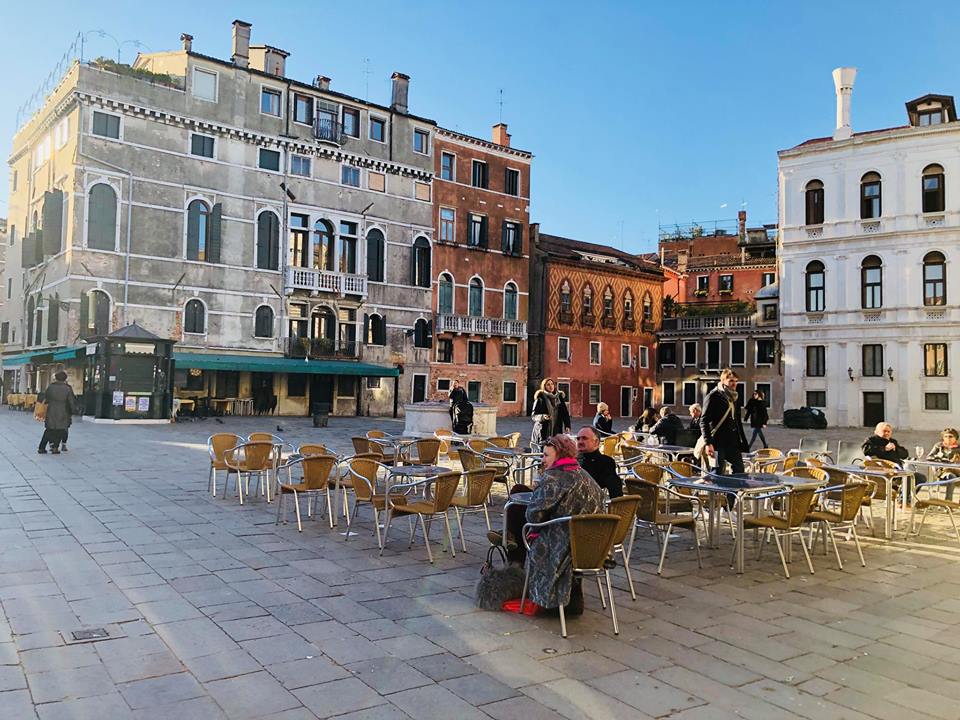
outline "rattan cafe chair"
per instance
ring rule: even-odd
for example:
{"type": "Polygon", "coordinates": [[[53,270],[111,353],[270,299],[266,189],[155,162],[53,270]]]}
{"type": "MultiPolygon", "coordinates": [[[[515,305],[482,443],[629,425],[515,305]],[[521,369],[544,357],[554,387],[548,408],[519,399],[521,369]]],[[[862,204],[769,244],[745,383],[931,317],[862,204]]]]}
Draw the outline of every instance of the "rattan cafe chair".
{"type": "Polygon", "coordinates": [[[511,447],[510,442],[510,438],[505,436],[498,436],[489,438],[489,443],[499,448],[507,448],[511,447]]]}
{"type": "Polygon", "coordinates": [[[247,438],[248,442],[271,442],[276,445],[284,445],[285,441],[277,435],[265,432],[255,432],[250,434],[247,438]]]}
{"type": "MultiPolygon", "coordinates": [[[[385,465],[370,457],[361,458],[355,457],[345,461],[346,474],[343,481],[336,481],[343,487],[343,482],[349,482],[348,487],[353,491],[354,503],[352,512],[349,507],[348,496],[343,500],[346,513],[347,531],[344,538],[348,541],[352,533],[352,527],[361,506],[368,505],[372,508],[375,532],[379,549],[384,547],[380,529],[380,514],[386,510],[386,494],[377,492],[378,479],[390,471],[385,465]]],[[[397,503],[406,502],[403,493],[398,493],[395,499],[397,503]]]]}
{"type": "Polygon", "coordinates": [[[208,482],[208,490],[215,498],[217,493],[216,484],[216,473],[218,469],[229,473],[229,469],[224,460],[224,456],[227,451],[243,443],[243,437],[232,433],[218,433],[208,437],[207,446],[210,463],[208,482]]]}
{"type": "MultiPolygon", "coordinates": [[[[766,500],[781,501],[782,512],[757,516],[745,515],[743,521],[745,530],[752,529],[762,530],[757,558],[760,559],[768,536],[772,533],[776,544],[786,578],[790,577],[782,540],[791,541],[794,535],[798,537],[811,574],[815,574],[812,561],[802,534],[803,525],[814,501],[817,487],[812,485],[799,485],[792,488],[754,497],[759,502],[766,500]]],[[[732,563],[738,549],[735,542],[734,553],[731,559],[732,563]]],[[[743,536],[737,538],[737,543],[744,542],[743,536]]]]}
{"type": "Polygon", "coordinates": [[[454,495],[450,504],[454,512],[463,553],[467,551],[463,530],[462,519],[466,514],[482,512],[486,523],[487,531],[492,530],[491,526],[487,503],[495,476],[495,471],[490,469],[468,471],[463,473],[464,485],[464,493],[454,495]]]}
{"type": "Polygon", "coordinates": [[[607,506],[608,513],[616,515],[620,518],[620,522],[615,533],[611,552],[614,559],[618,552],[623,556],[623,565],[633,601],[637,599],[630,568],[630,554],[635,536],[637,510],[642,499],[639,495],[624,495],[610,501],[607,506]]]}
{"type": "Polygon", "coordinates": [[[430,545],[429,534],[432,521],[442,517],[444,522],[451,555],[456,555],[448,512],[452,500],[457,491],[461,474],[451,471],[419,481],[394,485],[387,501],[387,519],[380,551],[381,556],[386,544],[390,527],[393,519],[398,516],[406,516],[411,519],[409,543],[408,547],[412,547],[418,521],[422,531],[429,561],[432,565],[434,560],[430,545]],[[426,499],[410,502],[405,497],[399,501],[392,491],[408,492],[428,487],[432,489],[432,496],[426,499]],[[416,521],[411,520],[415,514],[416,521]]]}
{"type": "Polygon", "coordinates": [[[428,465],[434,465],[438,462],[441,446],[441,441],[435,438],[426,438],[418,440],[407,449],[406,454],[405,461],[428,465]]]}
{"type": "Polygon", "coordinates": [[[227,480],[224,484],[223,497],[225,498],[228,489],[230,474],[235,474],[237,491],[241,506],[244,501],[244,493],[249,494],[249,483],[250,477],[256,475],[258,480],[258,493],[266,495],[267,501],[271,502],[271,475],[276,473],[279,452],[278,447],[271,442],[258,441],[242,443],[226,451],[224,455],[224,461],[228,469],[227,480]]]}
{"type": "Polygon", "coordinates": [[[299,503],[299,495],[307,495],[308,503],[308,517],[315,517],[316,495],[322,491],[327,496],[328,515],[332,517],[329,482],[331,474],[337,466],[337,458],[329,455],[311,455],[296,459],[287,465],[299,465],[303,476],[299,483],[280,483],[277,488],[277,518],[275,524],[279,524],[282,517],[285,523],[287,517],[283,515],[284,497],[292,493],[294,501],[297,521],[298,531],[302,532],[301,510],[299,503]]]}
{"type": "Polygon", "coordinates": [[[923,510],[920,524],[916,531],[909,534],[919,536],[922,530],[929,510],[934,509],[945,510],[949,518],[958,543],[960,545],[960,532],[953,511],[960,511],[960,503],[933,496],[932,492],[935,488],[960,485],[960,476],[947,479],[920,483],[915,487],[916,495],[912,506],[910,527],[913,527],[914,514],[918,510],[923,510]],[[920,490],[925,490],[928,494],[926,498],[920,496],[920,490]]]}
{"type": "Polygon", "coordinates": [[[300,456],[305,457],[315,455],[334,455],[325,445],[314,443],[301,444],[297,449],[297,452],[300,456]]]}
{"type": "Polygon", "coordinates": [[[870,491],[870,485],[864,482],[853,481],[841,483],[817,490],[817,494],[825,501],[821,508],[812,510],[807,515],[804,521],[811,524],[809,541],[810,551],[814,551],[816,539],[813,534],[815,525],[819,526],[823,539],[824,551],[826,554],[827,536],[832,544],[839,570],[844,568],[837,545],[835,531],[840,530],[847,530],[853,537],[862,567],[866,566],[856,527],[856,521],[861,509],[864,496],[870,491]],[[829,509],[831,503],[836,509],[829,509]]]}
{"type": "Polygon", "coordinates": [[[661,552],[657,572],[661,575],[672,530],[676,527],[690,530],[693,534],[698,562],[698,566],[702,568],[702,559],[699,538],[696,527],[697,518],[700,514],[700,504],[698,499],[680,495],[670,488],[640,477],[626,480],[626,493],[640,497],[636,514],[636,524],[638,528],[650,529],[654,534],[661,552]],[[690,514],[681,514],[674,511],[664,512],[659,509],[664,506],[663,500],[672,495],[674,499],[667,506],[672,508],[677,500],[688,500],[694,509],[690,514]]]}

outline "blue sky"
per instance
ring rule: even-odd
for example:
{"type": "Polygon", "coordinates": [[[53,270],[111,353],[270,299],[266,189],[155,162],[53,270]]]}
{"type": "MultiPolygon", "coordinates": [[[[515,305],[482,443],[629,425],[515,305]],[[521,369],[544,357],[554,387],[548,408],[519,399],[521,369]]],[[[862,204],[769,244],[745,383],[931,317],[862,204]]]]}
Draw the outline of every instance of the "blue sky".
{"type": "MultiPolygon", "coordinates": [[[[776,222],[776,150],[832,132],[835,101],[830,71],[839,64],[859,67],[853,99],[854,131],[904,123],[904,101],[931,92],[950,94],[960,90],[955,34],[960,8],[949,3],[914,12],[906,2],[587,2],[277,2],[206,3],[170,1],[152,6],[89,0],[81,6],[74,2],[2,3],[0,25],[5,31],[0,54],[5,102],[0,117],[0,151],[9,156],[17,106],[34,92],[79,32],[102,29],[121,41],[136,40],[154,51],[176,48],[181,31],[191,33],[197,51],[225,58],[230,56],[230,24],[235,17],[253,23],[252,42],[276,45],[291,52],[287,74],[308,82],[316,73],[331,76],[333,89],[360,96],[387,103],[390,73],[397,69],[411,75],[410,110],[457,130],[485,137],[499,118],[499,92],[503,90],[503,120],[509,124],[515,146],[535,152],[531,216],[547,232],[639,251],[654,249],[657,224],[733,218],[743,202],[752,223],[776,222]]],[[[87,55],[117,56],[116,42],[90,34],[87,55]]],[[[136,48],[125,42],[121,59],[131,62],[136,48]]],[[[0,198],[0,217],[7,212],[6,196],[0,198]]]]}

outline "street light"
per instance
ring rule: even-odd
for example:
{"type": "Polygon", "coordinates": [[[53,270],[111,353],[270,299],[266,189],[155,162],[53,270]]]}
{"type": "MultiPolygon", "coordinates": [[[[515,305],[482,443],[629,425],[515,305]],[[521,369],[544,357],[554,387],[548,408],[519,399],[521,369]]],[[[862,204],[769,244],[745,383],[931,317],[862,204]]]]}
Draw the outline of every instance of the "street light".
{"type": "Polygon", "coordinates": [[[887,374],[890,381],[894,381],[894,371],[892,367],[888,367],[887,370],[887,374]]]}
{"type": "Polygon", "coordinates": [[[854,381],[854,372],[851,366],[847,370],[850,381],[854,381]]]}

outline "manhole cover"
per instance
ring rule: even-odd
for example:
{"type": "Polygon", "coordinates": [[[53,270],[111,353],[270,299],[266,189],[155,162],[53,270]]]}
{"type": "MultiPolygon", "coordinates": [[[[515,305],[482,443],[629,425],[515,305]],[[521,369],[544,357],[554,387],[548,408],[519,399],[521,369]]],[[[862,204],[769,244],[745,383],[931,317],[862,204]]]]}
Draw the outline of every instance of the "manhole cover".
{"type": "Polygon", "coordinates": [[[71,632],[72,640],[78,642],[87,641],[91,641],[110,638],[107,630],[103,628],[93,628],[91,629],[75,630],[71,632]]]}

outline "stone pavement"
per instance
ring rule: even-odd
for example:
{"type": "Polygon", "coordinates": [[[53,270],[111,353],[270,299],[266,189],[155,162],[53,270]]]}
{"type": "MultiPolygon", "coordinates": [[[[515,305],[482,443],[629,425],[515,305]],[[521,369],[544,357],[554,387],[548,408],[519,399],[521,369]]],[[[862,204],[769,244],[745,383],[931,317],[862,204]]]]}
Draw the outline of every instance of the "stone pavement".
{"type": "MultiPolygon", "coordinates": [[[[485,546],[482,521],[469,517],[467,554],[437,553],[436,565],[427,564],[422,543],[409,550],[398,532],[379,559],[368,514],[349,541],[322,521],[274,527],[275,507],[256,499],[244,505],[206,495],[206,435],[216,431],[277,430],[290,441],[318,440],[345,451],[351,436],[371,427],[399,430],[397,420],[332,418],[330,428],[315,431],[304,419],[236,419],[147,427],[75,424],[68,454],[37,456],[38,426],[27,414],[1,410],[0,432],[0,719],[226,718],[523,718],[670,718],[676,720],[743,718],[960,718],[960,555],[939,518],[929,530],[930,543],[866,541],[867,568],[860,568],[850,543],[843,543],[844,571],[819,554],[812,577],[794,561],[792,580],[782,578],[775,552],[747,559],[747,573],[739,578],[728,569],[729,543],[706,553],[699,571],[687,537],[677,537],[662,578],[655,574],[656,545],[650,536],[640,536],[633,560],[640,598],[631,602],[621,570],[615,572],[622,633],[616,637],[592,587],[587,587],[587,613],[570,621],[570,638],[560,639],[558,620],[476,611],[471,600],[485,546]],[[69,644],[71,630],[104,626],[111,639],[69,644]]],[[[530,421],[519,419],[502,424],[527,430],[530,421]]]]}

